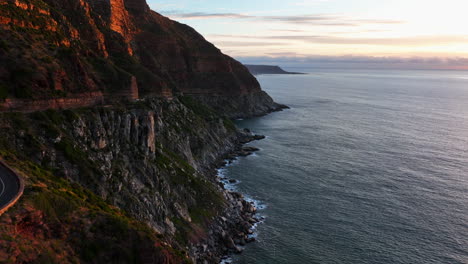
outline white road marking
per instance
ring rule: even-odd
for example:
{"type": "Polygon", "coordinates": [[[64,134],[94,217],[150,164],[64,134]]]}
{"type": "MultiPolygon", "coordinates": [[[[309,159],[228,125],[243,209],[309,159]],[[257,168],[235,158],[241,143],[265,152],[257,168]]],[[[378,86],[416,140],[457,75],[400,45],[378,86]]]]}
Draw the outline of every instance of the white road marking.
{"type": "Polygon", "coordinates": [[[6,187],[5,189],[5,185],[2,179],[1,178],[0,176],[0,180],[2,187],[2,191],[0,193],[0,198],[2,196],[5,191],[6,187]]]}

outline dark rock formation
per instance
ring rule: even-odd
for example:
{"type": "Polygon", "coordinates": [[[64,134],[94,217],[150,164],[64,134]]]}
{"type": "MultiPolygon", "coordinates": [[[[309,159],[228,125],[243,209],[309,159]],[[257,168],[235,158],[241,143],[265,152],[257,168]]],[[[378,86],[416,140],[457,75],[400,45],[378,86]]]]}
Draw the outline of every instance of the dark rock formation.
{"type": "Polygon", "coordinates": [[[1,0],[0,6],[0,154],[8,164],[24,174],[26,190],[19,203],[0,218],[0,263],[184,263],[191,261],[199,263],[217,263],[224,254],[243,250],[238,246],[249,242],[256,209],[239,194],[224,190],[215,174],[215,169],[239,155],[249,155],[258,149],[250,147],[243,148],[242,144],[264,137],[238,130],[229,118],[260,116],[286,107],[274,102],[260,87],[257,81],[242,64],[223,54],[194,30],[151,11],[144,0],[1,0]]]}
{"type": "MultiPolygon", "coordinates": [[[[31,209],[7,212],[5,217],[22,219],[31,213],[41,214],[41,225],[32,226],[28,232],[40,234],[48,231],[48,236],[33,239],[40,239],[44,242],[27,246],[31,252],[44,252],[55,241],[59,241],[67,255],[60,263],[70,263],[73,258],[78,258],[83,263],[92,263],[73,238],[84,237],[92,241],[106,238],[113,239],[109,248],[100,248],[95,255],[102,262],[113,262],[107,258],[117,253],[115,249],[126,245],[126,234],[137,227],[132,225],[126,226],[116,223],[122,231],[114,239],[112,234],[86,231],[113,219],[105,220],[87,211],[97,205],[107,213],[109,204],[124,211],[129,216],[148,225],[152,231],[143,232],[146,241],[151,232],[156,232],[159,243],[167,243],[165,247],[187,253],[196,262],[217,263],[227,252],[241,252],[234,241],[247,241],[253,223],[255,208],[244,200],[242,195],[224,190],[219,184],[215,169],[226,159],[232,159],[239,155],[248,155],[259,149],[252,147],[242,147],[242,144],[261,138],[246,131],[238,131],[230,120],[189,98],[172,99],[148,99],[130,104],[95,108],[60,111],[51,110],[27,114],[11,113],[0,113],[0,154],[12,157],[9,164],[25,174],[27,188],[18,207],[31,209]],[[80,188],[86,188],[103,200],[82,197],[80,188]],[[50,174],[35,177],[35,173],[49,170],[50,174]],[[59,199],[60,205],[52,210],[49,206],[59,199]],[[52,232],[51,228],[62,230],[59,236],[52,232]],[[55,220],[56,214],[61,214],[60,223],[55,220]],[[73,206],[62,201],[72,199],[73,206]],[[62,193],[67,198],[54,197],[62,193]],[[31,162],[23,166],[23,161],[31,162]],[[65,215],[60,210],[68,210],[65,215]],[[70,197],[68,193],[77,193],[70,197]]],[[[16,260],[33,261],[40,257],[36,253],[28,257],[15,246],[29,238],[20,234],[8,241],[0,240],[0,246],[13,253],[16,260]]],[[[14,228],[11,223],[0,224],[0,234],[13,232],[14,228]]],[[[164,263],[179,263],[176,256],[169,252],[166,257],[175,259],[164,263]]],[[[0,263],[13,255],[0,253],[0,263]]],[[[136,235],[129,237],[133,240],[141,239],[136,235]]],[[[145,243],[151,250],[151,241],[145,243]]],[[[138,263],[163,263],[143,261],[138,263]]]]}
{"type": "Polygon", "coordinates": [[[170,97],[177,94],[193,95],[200,98],[209,97],[204,101],[225,112],[237,116],[259,115],[278,108],[271,98],[262,91],[258,82],[243,65],[222,53],[193,29],[188,26],[171,20],[149,9],[145,0],[5,0],[0,3],[0,93],[5,98],[30,99],[36,100],[41,99],[74,97],[78,94],[101,91],[107,100],[127,94],[129,99],[135,99],[134,90],[136,80],[139,97],[170,97]],[[227,109],[222,109],[226,102],[230,102],[227,109]]]}

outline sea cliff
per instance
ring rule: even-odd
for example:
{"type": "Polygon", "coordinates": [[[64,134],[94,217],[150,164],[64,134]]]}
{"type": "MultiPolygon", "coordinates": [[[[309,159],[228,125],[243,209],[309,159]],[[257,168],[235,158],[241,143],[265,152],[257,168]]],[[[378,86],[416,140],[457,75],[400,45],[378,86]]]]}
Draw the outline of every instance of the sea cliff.
{"type": "MultiPolygon", "coordinates": [[[[242,107],[252,101],[257,103],[249,108],[278,108],[267,94],[263,93],[258,82],[242,64],[224,54],[189,26],[171,20],[151,10],[144,0],[5,0],[0,3],[0,100],[9,99],[14,101],[13,107],[6,103],[0,103],[0,109],[21,111],[30,101],[75,98],[82,97],[81,106],[89,106],[116,101],[123,99],[134,100],[138,98],[155,97],[169,98],[182,94],[206,98],[206,102],[215,102],[228,99],[238,112],[243,112],[242,107]],[[90,100],[85,95],[98,92],[102,93],[101,100],[90,100]]],[[[43,107],[67,107],[67,104],[57,105],[52,102],[43,107]]],[[[81,105],[74,101],[73,107],[81,105]]]]}
{"type": "Polygon", "coordinates": [[[38,260],[44,253],[55,263],[72,263],[77,259],[85,263],[102,263],[106,261],[121,261],[127,263],[126,259],[134,258],[136,263],[180,263],[181,259],[173,262],[148,261],[142,259],[141,252],[155,250],[151,244],[157,242],[168,248],[170,257],[178,256],[189,261],[215,263],[226,253],[240,251],[233,241],[245,241],[253,222],[254,207],[242,199],[242,195],[224,190],[217,180],[215,169],[223,164],[223,160],[240,151],[240,145],[254,139],[254,135],[236,129],[232,122],[191,98],[184,97],[169,101],[165,99],[150,99],[132,104],[107,107],[60,111],[50,110],[28,114],[12,113],[2,113],[0,120],[0,130],[2,134],[0,145],[1,154],[9,165],[22,172],[26,182],[25,194],[18,204],[1,218],[0,244],[6,251],[0,253],[0,261],[28,262],[38,260]],[[121,233],[102,227],[102,221],[115,221],[121,233]],[[126,234],[137,227],[143,230],[128,239],[126,234]],[[143,248],[137,242],[142,236],[150,243],[143,248]],[[118,247],[128,246],[130,251],[116,252],[118,247]],[[110,243],[109,247],[97,245],[93,243],[110,243]],[[145,236],[154,236],[155,241],[145,236]],[[77,236],[82,244],[77,244],[77,236]]]}
{"type": "Polygon", "coordinates": [[[246,155],[253,149],[242,149],[242,144],[262,137],[236,128],[231,119],[258,116],[285,108],[271,99],[244,66],[221,52],[190,27],[168,19],[151,10],[144,0],[4,0],[0,5],[0,154],[5,163],[20,173],[25,183],[24,193],[19,202],[0,217],[0,263],[217,263],[226,253],[242,251],[237,245],[248,242],[248,233],[255,220],[255,208],[243,199],[241,194],[226,191],[216,178],[216,169],[237,154],[246,155]]]}

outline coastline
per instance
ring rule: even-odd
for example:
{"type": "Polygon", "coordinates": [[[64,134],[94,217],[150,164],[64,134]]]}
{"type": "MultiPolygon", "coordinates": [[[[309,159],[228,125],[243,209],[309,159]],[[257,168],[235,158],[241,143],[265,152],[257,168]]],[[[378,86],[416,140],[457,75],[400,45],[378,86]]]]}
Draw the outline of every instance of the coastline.
{"type": "MultiPolygon", "coordinates": [[[[230,166],[234,165],[238,162],[240,157],[245,157],[253,155],[261,149],[250,146],[245,146],[249,143],[265,139],[265,136],[253,133],[248,129],[243,129],[238,142],[234,150],[223,158],[216,170],[216,179],[223,190],[228,201],[234,208],[238,208],[238,215],[233,219],[237,222],[234,230],[228,230],[233,237],[231,242],[228,238],[228,243],[231,247],[225,253],[221,258],[220,264],[227,264],[232,262],[231,256],[235,254],[241,254],[247,245],[256,241],[256,237],[255,228],[266,219],[258,214],[258,210],[262,207],[259,202],[236,190],[235,186],[240,182],[235,179],[226,177],[225,170],[230,166]]],[[[232,212],[225,215],[232,218],[232,212]]]]}
{"type": "Polygon", "coordinates": [[[227,179],[222,176],[221,172],[231,165],[235,164],[239,157],[246,157],[251,155],[260,149],[249,146],[244,146],[248,143],[255,141],[264,139],[266,136],[254,134],[249,129],[238,129],[237,134],[233,142],[229,140],[233,147],[228,151],[219,157],[213,164],[208,173],[209,177],[220,190],[226,202],[224,211],[213,220],[209,228],[209,238],[201,244],[192,244],[191,250],[195,263],[221,263],[226,264],[231,263],[230,256],[237,254],[241,254],[244,250],[246,245],[256,241],[255,231],[256,225],[264,220],[257,215],[257,203],[243,194],[228,187],[229,180],[233,184],[235,179],[227,179]]]}
{"type": "MultiPolygon", "coordinates": [[[[238,134],[234,143],[234,147],[215,162],[213,175],[218,185],[222,190],[225,197],[229,204],[224,213],[219,220],[221,224],[222,230],[219,230],[219,226],[213,225],[212,231],[216,230],[221,231],[223,245],[217,255],[220,260],[215,263],[225,264],[229,264],[233,263],[232,256],[242,254],[247,245],[257,241],[257,235],[256,230],[257,226],[265,221],[265,217],[259,214],[259,210],[264,210],[267,206],[260,203],[262,202],[251,198],[246,194],[240,192],[234,187],[241,182],[236,179],[226,177],[225,172],[227,168],[234,165],[238,162],[240,157],[247,157],[253,155],[262,149],[246,145],[252,142],[258,141],[268,138],[264,135],[256,134],[247,128],[238,128],[238,134]]],[[[246,118],[260,117],[268,115],[275,112],[280,112],[290,108],[288,105],[276,104],[277,107],[273,110],[264,113],[260,115],[256,115],[246,118]]]]}

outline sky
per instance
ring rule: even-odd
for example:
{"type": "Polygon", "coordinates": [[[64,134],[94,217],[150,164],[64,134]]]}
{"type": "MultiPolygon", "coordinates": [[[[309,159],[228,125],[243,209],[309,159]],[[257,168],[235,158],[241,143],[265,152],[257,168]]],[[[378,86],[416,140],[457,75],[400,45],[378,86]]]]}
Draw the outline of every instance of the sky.
{"type": "Polygon", "coordinates": [[[363,61],[367,59],[381,61],[409,60],[426,62],[437,61],[450,64],[463,62],[468,65],[468,60],[460,58],[468,58],[468,0],[295,0],[239,0],[235,1],[215,0],[147,0],[152,9],[177,21],[190,25],[212,42],[226,54],[246,60],[257,58],[270,59],[310,59],[357,60],[363,61]]]}

